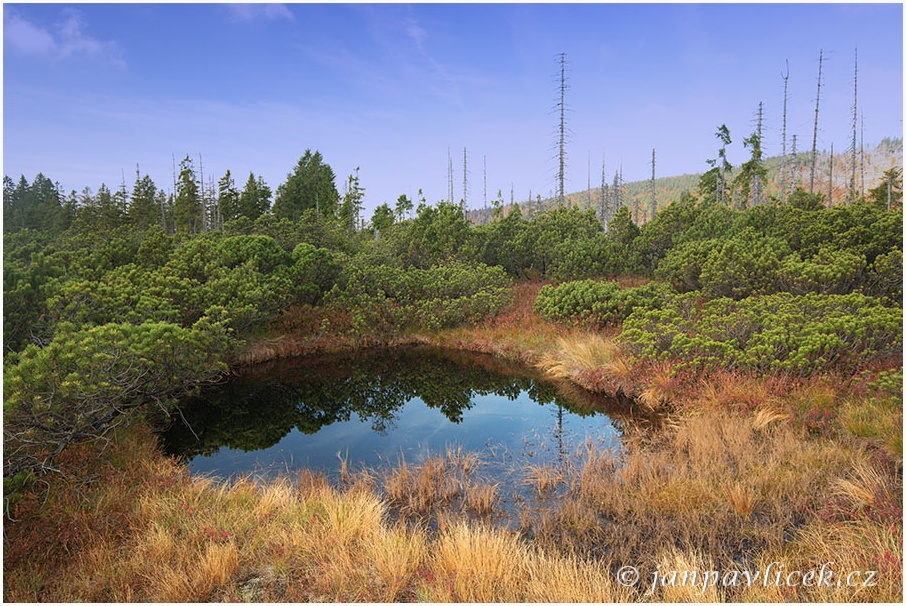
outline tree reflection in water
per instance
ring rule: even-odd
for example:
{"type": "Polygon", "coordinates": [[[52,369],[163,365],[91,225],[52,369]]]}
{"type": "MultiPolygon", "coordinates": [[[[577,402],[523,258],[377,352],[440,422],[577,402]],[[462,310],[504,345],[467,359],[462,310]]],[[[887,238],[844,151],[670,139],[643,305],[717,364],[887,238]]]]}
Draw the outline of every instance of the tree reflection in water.
{"type": "MultiPolygon", "coordinates": [[[[276,445],[295,429],[304,434],[314,434],[326,427],[357,418],[379,435],[392,430],[403,407],[415,399],[440,412],[453,424],[459,424],[481,397],[492,395],[515,401],[524,392],[538,405],[557,407],[557,421],[553,432],[562,456],[563,410],[584,417],[606,412],[619,430],[620,407],[613,401],[563,389],[523,367],[513,366],[487,356],[437,350],[423,347],[411,347],[358,353],[352,356],[331,355],[280,361],[250,368],[223,384],[210,387],[184,402],[161,435],[166,452],[188,458],[212,454],[224,447],[244,451],[258,451],[276,445]]],[[[343,444],[334,444],[335,450],[342,450],[343,444]]]]}

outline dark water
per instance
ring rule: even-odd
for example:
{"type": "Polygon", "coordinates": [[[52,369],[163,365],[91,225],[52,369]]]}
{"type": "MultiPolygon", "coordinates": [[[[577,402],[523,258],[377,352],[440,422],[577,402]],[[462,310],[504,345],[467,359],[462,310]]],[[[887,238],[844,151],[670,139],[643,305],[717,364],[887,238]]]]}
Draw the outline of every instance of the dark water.
{"type": "Polygon", "coordinates": [[[489,481],[507,483],[506,475],[526,464],[547,466],[579,456],[587,445],[620,450],[619,407],[615,402],[553,384],[528,370],[482,356],[417,347],[369,352],[352,356],[322,356],[261,365],[223,384],[210,387],[181,405],[181,414],[173,416],[161,436],[167,453],[184,457],[193,473],[227,478],[241,474],[269,475],[288,474],[306,466],[336,479],[343,458],[350,469],[389,467],[402,459],[416,465],[426,457],[458,449],[480,453],[489,481]]]}

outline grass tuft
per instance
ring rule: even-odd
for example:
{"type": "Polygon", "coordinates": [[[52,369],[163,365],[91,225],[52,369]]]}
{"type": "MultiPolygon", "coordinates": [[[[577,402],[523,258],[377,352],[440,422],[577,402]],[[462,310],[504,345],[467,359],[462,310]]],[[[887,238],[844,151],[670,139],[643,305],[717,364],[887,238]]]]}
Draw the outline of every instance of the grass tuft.
{"type": "Polygon", "coordinates": [[[559,486],[564,483],[564,477],[562,471],[553,465],[537,465],[527,464],[524,470],[524,483],[529,486],[532,486],[537,494],[541,496],[549,495],[559,486]]]}
{"type": "Polygon", "coordinates": [[[480,483],[469,487],[465,494],[464,504],[467,511],[473,515],[482,516],[490,516],[493,512],[499,498],[499,484],[480,483]]]}
{"type": "Polygon", "coordinates": [[[751,516],[755,508],[757,502],[757,498],[750,489],[739,482],[736,482],[726,489],[727,498],[731,506],[735,512],[743,516],[747,517],[751,516]]]}

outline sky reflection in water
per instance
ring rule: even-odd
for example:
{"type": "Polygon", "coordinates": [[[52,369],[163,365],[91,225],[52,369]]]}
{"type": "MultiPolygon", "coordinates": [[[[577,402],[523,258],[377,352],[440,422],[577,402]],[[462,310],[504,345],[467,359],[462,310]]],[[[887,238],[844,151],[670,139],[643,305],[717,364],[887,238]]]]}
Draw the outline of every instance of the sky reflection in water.
{"type": "Polygon", "coordinates": [[[162,436],[166,452],[186,457],[191,473],[224,478],[251,473],[268,476],[291,473],[305,467],[337,478],[343,457],[351,469],[388,467],[404,459],[411,464],[419,464],[426,456],[456,449],[479,452],[484,464],[482,470],[489,481],[509,484],[513,470],[526,462],[539,466],[579,455],[587,442],[618,451],[620,447],[619,422],[612,419],[615,402],[579,393],[569,393],[528,370],[506,364],[489,357],[415,347],[347,356],[319,356],[258,366],[224,384],[208,388],[181,405],[183,419],[178,414],[162,436]]]}

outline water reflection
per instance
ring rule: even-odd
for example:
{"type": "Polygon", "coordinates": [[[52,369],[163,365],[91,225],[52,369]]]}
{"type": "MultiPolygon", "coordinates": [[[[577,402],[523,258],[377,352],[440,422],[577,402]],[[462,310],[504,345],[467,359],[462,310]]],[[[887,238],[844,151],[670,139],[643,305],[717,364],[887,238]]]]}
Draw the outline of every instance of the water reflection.
{"type": "Polygon", "coordinates": [[[618,448],[621,410],[617,402],[565,390],[527,370],[487,357],[415,347],[344,356],[323,356],[260,365],[221,385],[211,387],[182,405],[162,435],[166,452],[187,457],[193,470],[223,476],[275,467],[285,470],[306,465],[330,474],[338,464],[337,452],[347,452],[351,462],[369,466],[393,459],[393,454],[438,449],[450,441],[474,449],[499,444],[511,450],[521,449],[531,435],[551,436],[543,442],[560,457],[588,433],[618,448]]]}

